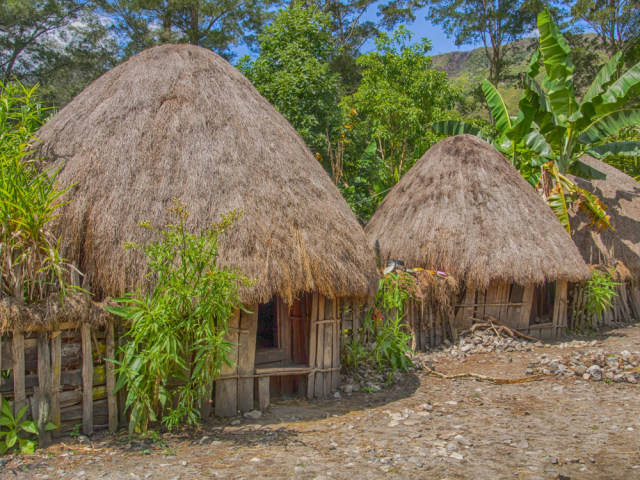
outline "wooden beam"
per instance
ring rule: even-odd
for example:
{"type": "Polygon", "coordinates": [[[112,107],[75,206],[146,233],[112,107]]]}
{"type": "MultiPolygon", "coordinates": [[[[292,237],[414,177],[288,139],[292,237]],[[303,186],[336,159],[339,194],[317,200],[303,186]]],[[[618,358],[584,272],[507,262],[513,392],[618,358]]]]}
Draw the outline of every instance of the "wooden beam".
{"type": "Polygon", "coordinates": [[[114,371],[115,367],[114,363],[108,360],[115,360],[115,326],[112,320],[109,320],[106,328],[106,349],[105,354],[106,384],[107,393],[108,415],[108,423],[110,433],[115,433],[118,428],[118,404],[115,392],[116,379],[114,371]]]}
{"type": "MultiPolygon", "coordinates": [[[[310,318],[309,351],[309,366],[313,368],[316,367],[317,359],[317,328],[318,312],[319,294],[315,291],[312,295],[310,318]]],[[[308,377],[307,386],[307,397],[310,401],[314,396],[315,390],[315,375],[311,373],[308,377]]]]}
{"type": "Polygon", "coordinates": [[[269,406],[270,400],[270,377],[268,376],[258,378],[258,395],[259,407],[261,412],[265,412],[269,406]]]}
{"type": "Polygon", "coordinates": [[[14,328],[12,342],[12,366],[13,382],[14,404],[14,415],[17,415],[18,413],[27,403],[25,387],[25,365],[24,342],[24,334],[16,329],[14,328]]]}
{"type": "MultiPolygon", "coordinates": [[[[242,377],[244,375],[253,375],[255,368],[256,340],[257,335],[258,315],[258,305],[254,304],[249,308],[250,312],[241,312],[240,329],[248,333],[241,333],[239,341],[238,368],[238,375],[242,377]]],[[[240,378],[238,381],[238,408],[241,412],[245,412],[253,410],[254,391],[254,382],[253,378],[240,378]]]]}
{"type": "Polygon", "coordinates": [[[91,328],[89,324],[85,322],[81,327],[82,357],[82,388],[83,392],[82,425],[83,433],[90,436],[93,432],[93,365],[91,335],[91,328]]]}
{"type": "Polygon", "coordinates": [[[529,284],[524,287],[523,300],[523,304],[521,308],[521,313],[520,320],[518,324],[520,329],[524,329],[529,327],[530,323],[530,319],[535,287],[533,284],[529,284]]]}
{"type": "Polygon", "coordinates": [[[234,315],[229,320],[228,324],[229,330],[227,338],[231,343],[236,345],[232,347],[232,358],[233,364],[230,366],[223,364],[221,371],[221,377],[215,383],[215,415],[223,417],[236,416],[238,408],[238,381],[235,377],[237,374],[238,348],[238,332],[240,325],[240,312],[236,311],[234,315]],[[235,378],[224,379],[225,374],[235,378]]]}
{"type": "Polygon", "coordinates": [[[46,428],[47,423],[49,422],[50,410],[51,387],[52,383],[51,372],[51,359],[49,343],[49,334],[45,331],[37,333],[38,343],[38,351],[37,355],[38,369],[38,380],[39,396],[37,408],[37,423],[40,446],[45,447],[51,443],[51,434],[46,428]]]}
{"type": "Polygon", "coordinates": [[[59,397],[61,390],[61,366],[62,362],[61,343],[61,331],[56,331],[51,334],[51,398],[50,421],[60,429],[60,408],[59,397]]]}
{"type": "Polygon", "coordinates": [[[554,328],[551,334],[555,337],[567,327],[567,280],[557,280],[556,285],[553,315],[553,322],[554,328]]]}
{"type": "MultiPolygon", "coordinates": [[[[324,329],[330,326],[329,325],[323,324],[319,324],[316,322],[317,327],[316,346],[316,367],[323,369],[325,368],[324,361],[324,329]]],[[[314,395],[318,398],[324,398],[324,373],[316,372],[315,377],[314,395]]],[[[320,321],[324,320],[324,296],[318,295],[318,315],[317,320],[320,321]]]]}

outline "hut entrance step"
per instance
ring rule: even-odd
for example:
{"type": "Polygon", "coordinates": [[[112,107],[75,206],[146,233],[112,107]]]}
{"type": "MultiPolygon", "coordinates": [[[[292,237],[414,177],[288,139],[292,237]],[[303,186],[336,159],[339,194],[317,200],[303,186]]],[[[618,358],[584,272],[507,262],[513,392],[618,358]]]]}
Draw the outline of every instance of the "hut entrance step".
{"type": "Polygon", "coordinates": [[[281,362],[269,364],[261,365],[255,369],[255,376],[257,380],[257,398],[261,412],[265,412],[270,403],[271,391],[278,392],[285,394],[290,394],[295,392],[299,394],[305,394],[304,390],[306,386],[306,378],[311,374],[313,369],[309,365],[297,364],[292,362],[282,363],[281,362]]]}

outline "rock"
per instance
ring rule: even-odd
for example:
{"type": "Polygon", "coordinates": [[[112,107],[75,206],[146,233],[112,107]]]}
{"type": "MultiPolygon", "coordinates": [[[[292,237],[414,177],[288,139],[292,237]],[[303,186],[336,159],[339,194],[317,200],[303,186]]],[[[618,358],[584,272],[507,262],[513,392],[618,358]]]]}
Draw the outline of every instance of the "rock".
{"type": "Polygon", "coordinates": [[[514,446],[518,447],[516,448],[524,449],[528,449],[529,445],[527,440],[522,440],[514,446]]]}
{"type": "Polygon", "coordinates": [[[588,368],[586,373],[590,375],[595,381],[599,381],[602,380],[602,376],[603,376],[601,367],[598,365],[592,365],[592,366],[588,368]]]}
{"type": "Polygon", "coordinates": [[[587,367],[585,366],[586,365],[580,364],[573,368],[576,375],[580,376],[584,375],[587,371],[587,367]]]}
{"type": "Polygon", "coordinates": [[[460,445],[470,447],[473,445],[472,441],[465,437],[461,435],[456,435],[454,438],[460,445]]]}
{"type": "Polygon", "coordinates": [[[232,420],[230,423],[231,426],[235,426],[240,425],[241,421],[238,419],[234,419],[236,420],[232,420]]]}
{"type": "Polygon", "coordinates": [[[187,461],[183,460],[182,460],[178,463],[182,466],[187,466],[187,461]]]}
{"type": "Polygon", "coordinates": [[[427,403],[428,404],[423,404],[419,406],[418,405],[418,409],[423,410],[429,412],[433,410],[434,408],[433,406],[427,403]]]}
{"type": "Polygon", "coordinates": [[[251,462],[256,463],[262,462],[261,461],[261,459],[257,457],[254,457],[250,459],[251,462]]]}
{"type": "Polygon", "coordinates": [[[583,375],[583,379],[585,380],[589,380],[591,377],[592,376],[588,373],[586,373],[583,375]]]}
{"type": "Polygon", "coordinates": [[[253,411],[248,412],[243,415],[245,418],[250,419],[256,420],[261,418],[262,417],[262,413],[261,412],[256,410],[251,410],[253,411]]]}
{"type": "Polygon", "coordinates": [[[335,398],[341,398],[341,395],[339,391],[336,391],[333,396],[335,398]]]}
{"type": "Polygon", "coordinates": [[[554,465],[559,463],[559,461],[558,457],[550,457],[549,459],[551,464],[555,464],[554,465]]]}
{"type": "Polygon", "coordinates": [[[627,374],[626,377],[627,382],[634,384],[638,383],[637,382],[637,380],[635,376],[631,374],[627,374]]]}
{"type": "Polygon", "coordinates": [[[458,442],[450,442],[446,447],[448,452],[452,452],[459,451],[459,447],[457,443],[458,442]]]}
{"type": "Polygon", "coordinates": [[[198,445],[203,445],[209,438],[209,436],[205,436],[207,435],[204,436],[200,439],[198,443],[200,444],[198,445]]]}
{"type": "Polygon", "coordinates": [[[449,457],[452,458],[459,460],[463,460],[464,456],[457,452],[454,452],[450,454],[449,457]]]}

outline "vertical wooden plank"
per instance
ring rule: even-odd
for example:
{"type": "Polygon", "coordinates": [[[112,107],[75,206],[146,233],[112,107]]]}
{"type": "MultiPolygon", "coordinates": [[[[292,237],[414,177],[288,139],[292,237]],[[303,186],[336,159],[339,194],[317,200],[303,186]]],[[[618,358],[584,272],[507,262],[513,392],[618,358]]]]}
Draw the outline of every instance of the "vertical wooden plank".
{"type": "Polygon", "coordinates": [[[16,415],[27,403],[25,388],[25,365],[24,342],[24,334],[16,329],[14,329],[12,343],[12,369],[14,388],[14,415],[16,415]]]}
{"type": "MultiPolygon", "coordinates": [[[[221,369],[221,377],[215,383],[215,415],[223,417],[237,415],[238,405],[238,382],[237,378],[223,378],[226,376],[233,376],[237,375],[238,346],[234,345],[233,350],[231,354],[233,362],[232,366],[223,365],[221,369]]],[[[233,344],[238,344],[238,331],[240,324],[240,314],[238,310],[229,320],[228,324],[229,330],[227,338],[233,344]]]]}
{"type": "Polygon", "coordinates": [[[93,432],[93,369],[92,349],[91,336],[91,326],[84,321],[81,326],[82,370],[82,391],[83,395],[82,408],[82,427],[84,435],[91,435],[93,432]]]}
{"type": "MultiPolygon", "coordinates": [[[[59,394],[61,390],[61,365],[62,361],[61,348],[61,331],[56,331],[51,334],[51,396],[50,421],[56,426],[60,427],[60,413],[59,394]]],[[[53,435],[56,435],[54,431],[53,435]]]]}
{"type": "Polygon", "coordinates": [[[242,412],[247,412],[253,410],[254,386],[254,381],[251,375],[253,375],[255,370],[255,360],[256,342],[258,319],[258,305],[254,304],[249,309],[251,313],[243,312],[241,314],[240,326],[243,332],[240,337],[240,347],[238,361],[238,374],[240,377],[238,380],[238,409],[242,412]]]}
{"type": "Polygon", "coordinates": [[[270,377],[266,376],[267,377],[260,377],[258,380],[258,395],[259,407],[261,412],[265,412],[269,406],[270,400],[270,377]]]}
{"type": "Polygon", "coordinates": [[[556,284],[553,315],[553,328],[552,333],[553,337],[557,336],[567,325],[567,280],[558,280],[556,284]]]}
{"type": "MultiPolygon", "coordinates": [[[[315,291],[312,295],[310,318],[309,352],[309,365],[312,369],[316,367],[317,363],[317,326],[318,314],[319,294],[315,291]]],[[[307,398],[311,400],[314,396],[315,388],[315,374],[311,373],[308,377],[307,390],[307,398]]]]}
{"type": "MultiPolygon", "coordinates": [[[[316,365],[318,369],[325,369],[324,358],[324,330],[326,326],[324,323],[319,323],[317,327],[317,342],[316,365]]],[[[319,398],[325,398],[324,385],[324,372],[317,372],[315,375],[315,396],[319,398]]],[[[318,302],[318,320],[319,322],[325,319],[324,313],[325,303],[324,296],[319,295],[318,302]]]]}
{"type": "Polygon", "coordinates": [[[332,368],[337,369],[331,372],[331,383],[332,391],[336,391],[338,389],[340,382],[340,371],[339,369],[341,365],[340,354],[340,341],[342,334],[341,324],[338,320],[334,323],[333,336],[332,359],[332,368]]]}
{"type": "Polygon", "coordinates": [[[51,441],[51,433],[45,429],[50,417],[50,410],[51,386],[52,382],[51,375],[51,358],[49,344],[49,335],[47,331],[40,331],[37,335],[38,342],[37,353],[38,377],[39,398],[37,408],[37,425],[40,445],[44,447],[49,445],[51,441]]]}
{"type": "MultiPolygon", "coordinates": [[[[279,324],[280,342],[279,346],[285,350],[286,354],[286,362],[292,362],[292,329],[290,315],[290,308],[282,299],[278,298],[277,301],[278,306],[277,308],[279,324]]],[[[280,388],[282,394],[288,395],[293,393],[293,378],[290,376],[282,376],[280,379],[280,388]]]]}
{"type": "MultiPolygon", "coordinates": [[[[118,408],[116,396],[114,392],[116,383],[114,368],[115,366],[113,362],[109,361],[105,361],[106,381],[108,416],[108,426],[110,433],[115,433],[118,428],[118,408]]],[[[115,326],[112,320],[109,320],[106,329],[106,350],[105,355],[107,359],[115,359],[115,326]]]]}
{"type": "Polygon", "coordinates": [[[499,302],[499,298],[500,282],[495,281],[491,281],[488,288],[486,293],[485,302],[487,305],[485,308],[485,314],[493,317],[498,319],[499,313],[499,307],[491,305],[499,302]]]}
{"type": "Polygon", "coordinates": [[[523,330],[528,328],[530,323],[530,318],[533,299],[535,288],[534,284],[529,284],[524,287],[523,299],[522,301],[523,305],[521,308],[521,316],[519,321],[518,328],[523,330]]]}
{"type": "MultiPolygon", "coordinates": [[[[332,361],[333,357],[332,353],[333,345],[334,323],[325,323],[324,334],[324,359],[323,363],[325,369],[332,368],[332,361]]],[[[332,389],[332,372],[329,371],[324,373],[323,383],[324,397],[329,399],[332,389]]],[[[331,320],[332,310],[332,303],[331,299],[325,298],[325,320],[331,320]]]]}

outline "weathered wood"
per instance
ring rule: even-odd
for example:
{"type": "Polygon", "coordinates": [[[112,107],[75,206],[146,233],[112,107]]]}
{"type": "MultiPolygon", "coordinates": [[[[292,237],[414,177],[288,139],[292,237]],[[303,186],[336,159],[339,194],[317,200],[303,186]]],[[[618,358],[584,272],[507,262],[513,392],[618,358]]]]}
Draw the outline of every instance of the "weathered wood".
{"type": "Polygon", "coordinates": [[[258,395],[259,407],[261,412],[265,412],[269,406],[270,400],[270,377],[267,376],[258,378],[258,395]]]}
{"type": "MultiPolygon", "coordinates": [[[[240,328],[248,333],[241,333],[239,341],[238,370],[238,375],[240,376],[253,374],[255,367],[255,359],[258,318],[258,305],[256,304],[249,308],[250,312],[241,312],[240,328]]],[[[253,378],[239,378],[238,383],[238,408],[242,413],[253,410],[254,388],[254,383],[253,378]]]]}
{"type": "MultiPolygon", "coordinates": [[[[328,368],[332,367],[332,360],[333,356],[332,354],[333,342],[334,324],[326,324],[324,327],[324,358],[323,362],[324,368],[328,368]]],[[[329,398],[332,390],[332,372],[325,372],[323,375],[323,388],[324,398],[329,398]]],[[[331,312],[331,310],[326,310],[326,312],[331,312]]]]}
{"type": "Polygon", "coordinates": [[[92,357],[91,328],[88,323],[83,323],[81,327],[81,331],[82,353],[83,357],[82,362],[82,378],[83,400],[83,408],[82,427],[84,435],[91,435],[93,432],[93,372],[94,369],[92,357]]]}
{"type": "MultiPolygon", "coordinates": [[[[342,333],[341,324],[338,322],[334,324],[333,333],[332,360],[331,365],[335,368],[339,368],[341,363],[340,358],[340,345],[342,333]]],[[[335,370],[331,372],[331,387],[332,391],[336,391],[338,389],[340,382],[340,370],[335,370]]],[[[334,309],[334,314],[337,313],[334,309]]]]}
{"type": "Polygon", "coordinates": [[[484,313],[495,318],[501,319],[499,317],[500,311],[499,302],[500,304],[501,284],[503,282],[491,281],[488,288],[486,292],[484,313]]]}
{"type": "Polygon", "coordinates": [[[552,332],[552,336],[557,336],[561,331],[567,327],[567,280],[558,280],[556,283],[556,287],[554,303],[553,320],[554,328],[552,332]]]}
{"type": "MultiPolygon", "coordinates": [[[[292,359],[292,342],[290,314],[290,309],[281,298],[277,297],[278,306],[277,310],[278,316],[280,343],[279,347],[283,348],[286,353],[285,361],[290,362],[292,359]]],[[[280,378],[280,390],[282,394],[287,395],[293,393],[293,379],[288,376],[280,378]]]]}
{"type": "Polygon", "coordinates": [[[44,331],[37,334],[38,342],[38,371],[39,393],[37,419],[37,423],[39,435],[39,442],[41,446],[48,446],[51,441],[51,435],[46,426],[50,419],[52,374],[51,376],[51,359],[49,343],[49,334],[44,331]]]}
{"type": "Polygon", "coordinates": [[[114,370],[115,364],[108,360],[115,360],[115,326],[113,321],[108,321],[106,329],[106,358],[105,362],[106,378],[107,401],[108,407],[108,417],[109,431],[112,433],[116,432],[118,428],[118,411],[117,398],[115,392],[116,379],[114,370]]]}
{"type": "Polygon", "coordinates": [[[16,329],[14,329],[12,343],[12,368],[13,382],[14,404],[14,416],[27,404],[25,385],[25,363],[24,340],[24,334],[16,329]]]}
{"type": "Polygon", "coordinates": [[[238,332],[240,325],[240,313],[238,310],[229,320],[228,324],[229,330],[227,334],[227,339],[233,344],[231,357],[233,362],[231,366],[223,364],[221,371],[221,378],[215,382],[215,415],[223,417],[236,416],[238,408],[238,382],[237,378],[224,379],[225,375],[233,376],[237,375],[238,348],[238,332]]]}
{"type": "MultiPolygon", "coordinates": [[[[309,345],[309,364],[313,369],[317,363],[317,328],[318,312],[319,294],[315,291],[312,296],[310,316],[309,345]]],[[[307,381],[307,398],[311,400],[314,396],[315,388],[315,374],[309,374],[307,381]]]]}
{"type": "Polygon", "coordinates": [[[525,286],[523,296],[523,304],[524,304],[521,308],[521,314],[519,324],[518,322],[519,328],[517,329],[523,329],[529,327],[530,322],[531,310],[533,302],[535,287],[532,283],[525,286]]]}
{"type": "Polygon", "coordinates": [[[60,407],[59,398],[61,390],[61,379],[62,357],[61,338],[60,331],[56,331],[51,334],[51,350],[50,354],[51,360],[51,397],[50,420],[54,425],[59,426],[60,424],[60,407]]]}
{"type": "MultiPolygon", "coordinates": [[[[324,329],[328,325],[317,323],[317,330],[316,343],[317,347],[316,356],[316,362],[315,364],[317,368],[321,369],[325,368],[324,361],[324,329]]],[[[318,371],[315,375],[314,395],[318,398],[324,398],[324,373],[318,371]]],[[[321,321],[324,320],[324,306],[325,304],[323,295],[318,295],[318,314],[317,321],[321,321]]]]}

